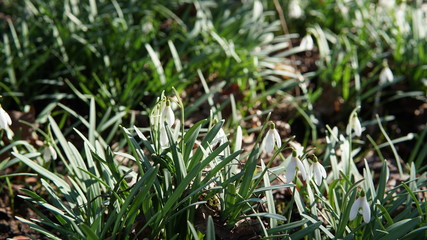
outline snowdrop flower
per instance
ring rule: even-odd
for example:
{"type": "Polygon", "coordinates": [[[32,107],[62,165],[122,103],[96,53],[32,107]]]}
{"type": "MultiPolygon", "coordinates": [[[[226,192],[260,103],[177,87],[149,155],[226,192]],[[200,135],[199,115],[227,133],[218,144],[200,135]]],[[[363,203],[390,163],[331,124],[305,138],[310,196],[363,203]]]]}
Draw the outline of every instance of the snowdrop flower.
{"type": "Polygon", "coordinates": [[[55,150],[52,145],[49,144],[49,146],[43,150],[43,157],[47,162],[53,159],[54,160],[58,159],[57,158],[57,154],[55,150]]]}
{"type": "Polygon", "coordinates": [[[359,211],[359,209],[361,209],[360,213],[362,214],[364,222],[367,223],[369,223],[371,218],[371,212],[370,207],[365,195],[365,192],[362,190],[358,199],[356,199],[351,208],[350,213],[350,221],[351,221],[356,218],[357,214],[359,211]]]}
{"type": "Polygon", "coordinates": [[[296,153],[296,156],[301,158],[304,154],[304,148],[305,147],[301,146],[301,144],[297,142],[293,142],[293,141],[289,143],[296,153]]]}
{"type": "Polygon", "coordinates": [[[223,129],[221,127],[212,141],[210,145],[213,146],[214,146],[219,143],[220,143],[220,145],[224,144],[226,142],[227,138],[227,137],[223,129]]]}
{"type": "Polygon", "coordinates": [[[161,100],[155,107],[152,112],[150,116],[150,121],[152,128],[153,126],[154,133],[158,131],[159,137],[159,142],[161,147],[164,148],[168,146],[169,145],[169,141],[164,123],[166,122],[169,126],[170,127],[174,123],[175,119],[172,109],[171,109],[169,100],[161,100]]]}
{"type": "Polygon", "coordinates": [[[280,136],[278,132],[275,128],[275,124],[272,122],[270,122],[270,128],[265,137],[263,141],[264,142],[265,150],[267,153],[271,153],[274,149],[274,147],[276,144],[279,149],[281,146],[281,140],[280,136]]]}
{"type": "Polygon", "coordinates": [[[166,130],[165,122],[167,123],[169,127],[172,127],[175,121],[175,117],[169,100],[166,100],[164,103],[160,118],[160,146],[164,148],[169,146],[169,141],[166,130]]]}
{"type": "Polygon", "coordinates": [[[304,165],[303,164],[299,158],[297,156],[295,151],[293,151],[291,159],[286,171],[286,180],[289,184],[294,179],[298,168],[301,173],[303,180],[305,180],[307,176],[304,165]]]}
{"type": "Polygon", "coordinates": [[[385,68],[384,67],[380,73],[380,78],[379,76],[380,80],[379,83],[382,84],[386,83],[387,82],[393,82],[394,78],[394,76],[391,70],[387,65],[385,68]]]}
{"type": "Polygon", "coordinates": [[[410,26],[408,22],[407,20],[406,22],[406,12],[405,14],[407,4],[401,3],[398,8],[397,7],[395,13],[396,23],[400,31],[401,32],[405,34],[409,33],[411,27],[410,26]]]}
{"type": "Polygon", "coordinates": [[[137,176],[136,172],[133,171],[129,173],[125,178],[129,187],[132,187],[137,181],[137,176]]]}
{"type": "Polygon", "coordinates": [[[166,130],[164,126],[161,126],[160,129],[160,144],[162,148],[164,148],[168,147],[169,143],[169,141],[166,130]]]}
{"type": "Polygon", "coordinates": [[[326,173],[325,169],[318,161],[317,157],[313,155],[314,157],[313,161],[315,162],[310,166],[310,173],[313,174],[314,179],[316,184],[317,184],[319,187],[322,182],[322,178],[326,178],[326,173]]]}
{"type": "Polygon", "coordinates": [[[360,10],[356,10],[355,12],[355,16],[352,22],[355,27],[363,27],[364,23],[363,16],[360,10]]]}
{"type": "Polygon", "coordinates": [[[2,108],[1,103],[0,106],[0,129],[4,129],[7,130],[12,123],[11,119],[8,113],[2,108]]]}
{"type": "Polygon", "coordinates": [[[357,113],[354,112],[350,117],[348,126],[347,127],[347,134],[351,134],[351,131],[354,130],[355,135],[359,137],[361,136],[362,130],[361,124],[358,118],[357,113]]]}
{"type": "Polygon", "coordinates": [[[379,0],[378,4],[383,7],[389,9],[393,8],[395,5],[395,0],[379,0]]]}
{"type": "Polygon", "coordinates": [[[309,35],[307,35],[303,37],[300,44],[300,48],[301,48],[305,51],[309,51],[313,50],[314,44],[314,42],[311,36],[309,35]]]}
{"type": "Polygon", "coordinates": [[[263,11],[263,6],[261,2],[259,1],[255,1],[254,4],[253,10],[252,19],[255,20],[259,19],[262,15],[263,11]]]}
{"type": "Polygon", "coordinates": [[[298,0],[291,0],[289,4],[289,16],[292,18],[298,19],[299,18],[303,15],[303,12],[300,5],[298,0]]]}
{"type": "Polygon", "coordinates": [[[161,119],[162,117],[162,125],[164,121],[165,122],[170,126],[172,126],[173,125],[175,121],[175,117],[169,100],[167,100],[162,112],[161,119]]]}

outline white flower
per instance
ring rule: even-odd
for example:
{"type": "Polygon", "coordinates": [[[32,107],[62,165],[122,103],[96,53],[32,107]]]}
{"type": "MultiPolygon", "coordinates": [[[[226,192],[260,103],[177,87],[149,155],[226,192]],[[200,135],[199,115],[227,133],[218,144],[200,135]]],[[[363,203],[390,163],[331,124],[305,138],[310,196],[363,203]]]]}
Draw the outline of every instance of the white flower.
{"type": "Polygon", "coordinates": [[[291,0],[289,4],[289,16],[292,18],[298,19],[299,18],[302,16],[303,12],[300,5],[298,0],[291,0]]]}
{"type": "Polygon", "coordinates": [[[166,130],[164,126],[161,126],[160,129],[160,144],[162,148],[165,148],[169,146],[169,141],[166,130]]]}
{"type": "Polygon", "coordinates": [[[367,223],[369,223],[371,218],[371,213],[369,204],[367,200],[364,192],[362,190],[360,197],[357,199],[356,199],[351,208],[350,213],[350,221],[351,221],[356,218],[357,214],[359,211],[359,209],[361,209],[360,213],[362,214],[364,222],[367,223]]]}
{"type": "Polygon", "coordinates": [[[298,157],[302,157],[304,153],[304,148],[305,147],[301,146],[301,144],[297,142],[293,142],[293,141],[288,144],[292,145],[290,146],[293,147],[296,153],[297,158],[298,157]]]}
{"type": "Polygon", "coordinates": [[[43,150],[43,157],[45,160],[46,161],[50,161],[51,159],[56,160],[57,158],[57,154],[54,148],[49,144],[49,146],[43,150]]]}
{"type": "Polygon", "coordinates": [[[405,14],[407,4],[401,3],[398,8],[396,8],[395,12],[396,24],[398,27],[401,33],[407,34],[410,30],[411,27],[410,26],[408,22],[407,20],[406,22],[406,12],[405,14]]]}
{"type": "Polygon", "coordinates": [[[315,156],[314,162],[310,167],[310,173],[313,174],[314,179],[316,184],[317,184],[319,187],[322,182],[322,178],[326,178],[326,173],[325,169],[318,161],[316,157],[315,156]]]}
{"type": "Polygon", "coordinates": [[[220,128],[213,140],[212,140],[210,145],[213,146],[214,146],[219,143],[220,143],[220,145],[224,144],[226,142],[227,138],[227,137],[223,129],[221,128],[220,128]]]}
{"type": "Polygon", "coordinates": [[[275,128],[275,124],[271,122],[270,123],[270,128],[265,137],[263,141],[265,146],[265,150],[267,153],[271,153],[274,149],[274,147],[276,144],[279,149],[281,146],[281,140],[280,136],[278,132],[275,128]]]}
{"type": "Polygon", "coordinates": [[[354,112],[350,117],[348,126],[347,127],[347,134],[351,134],[351,131],[354,130],[355,135],[359,137],[361,136],[362,130],[361,124],[358,118],[357,113],[354,112]]]}
{"type": "Polygon", "coordinates": [[[307,35],[303,37],[300,44],[300,48],[301,48],[305,51],[309,51],[313,50],[314,44],[314,42],[311,36],[309,35],[307,35]]]}
{"type": "Polygon", "coordinates": [[[137,176],[136,172],[132,171],[130,172],[129,173],[129,174],[125,176],[125,180],[126,180],[129,187],[134,186],[137,181],[137,176]]]}
{"type": "Polygon", "coordinates": [[[379,0],[378,4],[383,7],[389,9],[393,8],[395,5],[395,0],[379,0]]]}
{"type": "Polygon", "coordinates": [[[4,129],[7,130],[12,123],[11,119],[8,113],[3,109],[1,105],[0,106],[0,129],[4,129]]]}
{"type": "Polygon", "coordinates": [[[254,4],[253,12],[252,17],[254,20],[258,19],[262,16],[263,10],[263,6],[261,2],[259,1],[255,1],[254,4]]]}
{"type": "Polygon", "coordinates": [[[307,176],[304,165],[303,164],[300,159],[296,156],[296,152],[293,152],[293,154],[287,168],[286,173],[286,180],[289,184],[294,179],[298,168],[301,173],[303,180],[305,180],[307,176]]]}
{"type": "Polygon", "coordinates": [[[175,117],[172,109],[170,105],[170,101],[168,100],[166,103],[162,112],[162,116],[161,117],[162,121],[161,125],[162,124],[165,122],[170,126],[172,126],[173,125],[175,121],[175,117]]]}
{"type": "Polygon", "coordinates": [[[164,99],[158,102],[151,113],[150,118],[150,122],[153,129],[156,134],[157,138],[158,136],[159,138],[160,147],[165,148],[169,146],[169,141],[168,136],[166,131],[165,122],[168,124],[169,128],[173,125],[175,121],[175,117],[172,109],[170,105],[170,101],[165,98],[164,99]],[[157,130],[159,135],[157,136],[157,130]]]}
{"type": "Polygon", "coordinates": [[[390,68],[388,67],[384,67],[386,68],[383,68],[380,74],[380,84],[383,84],[387,82],[393,82],[394,78],[394,76],[390,68]]]}

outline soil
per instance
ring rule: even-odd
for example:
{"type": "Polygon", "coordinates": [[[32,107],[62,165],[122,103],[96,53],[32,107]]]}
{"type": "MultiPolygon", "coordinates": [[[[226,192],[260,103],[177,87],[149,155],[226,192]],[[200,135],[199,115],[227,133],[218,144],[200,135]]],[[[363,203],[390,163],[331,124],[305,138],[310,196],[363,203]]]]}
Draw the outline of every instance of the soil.
{"type": "Polygon", "coordinates": [[[39,233],[29,227],[29,225],[23,223],[14,217],[21,217],[25,219],[39,219],[36,213],[29,207],[27,202],[18,196],[20,194],[24,194],[18,189],[24,185],[14,184],[12,188],[13,188],[13,194],[12,196],[8,194],[4,187],[1,192],[2,194],[0,200],[0,239],[28,239],[31,237],[37,239],[48,239],[39,233]]]}

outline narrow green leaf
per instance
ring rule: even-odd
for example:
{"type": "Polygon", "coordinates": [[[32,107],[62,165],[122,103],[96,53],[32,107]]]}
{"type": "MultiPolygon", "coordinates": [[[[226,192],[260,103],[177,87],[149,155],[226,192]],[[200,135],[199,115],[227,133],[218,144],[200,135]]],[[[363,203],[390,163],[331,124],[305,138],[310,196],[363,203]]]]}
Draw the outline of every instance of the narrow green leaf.
{"type": "Polygon", "coordinates": [[[58,240],[62,240],[62,239],[49,232],[49,231],[38,225],[32,222],[18,216],[15,216],[15,218],[24,223],[28,225],[33,229],[38,232],[39,232],[52,239],[58,240]]]}
{"type": "Polygon", "coordinates": [[[41,175],[52,181],[58,187],[61,192],[67,195],[71,195],[71,189],[69,185],[63,180],[48,170],[42,167],[25,156],[15,152],[12,152],[12,154],[23,162],[28,166],[41,175]]]}
{"type": "Polygon", "coordinates": [[[303,219],[298,221],[297,221],[286,224],[283,224],[278,226],[274,228],[269,229],[266,231],[270,234],[275,234],[281,232],[283,232],[291,230],[298,228],[302,226],[308,222],[308,219],[303,219]]]}
{"type": "Polygon", "coordinates": [[[207,240],[215,240],[216,238],[215,229],[215,225],[213,220],[211,216],[209,216],[207,221],[207,225],[206,236],[207,240]]]}
{"type": "Polygon", "coordinates": [[[100,238],[97,235],[90,227],[83,223],[79,225],[85,234],[86,235],[86,239],[89,240],[97,240],[100,238]]]}
{"type": "Polygon", "coordinates": [[[418,224],[421,220],[418,216],[417,218],[409,219],[405,219],[395,223],[388,227],[387,230],[388,234],[387,234],[379,239],[380,240],[396,240],[400,238],[406,234],[418,224]]]}
{"type": "Polygon", "coordinates": [[[320,227],[318,226],[321,226],[322,222],[319,221],[319,222],[314,223],[309,225],[305,228],[300,230],[297,232],[290,235],[290,238],[294,240],[296,240],[304,238],[305,236],[309,236],[315,233],[313,232],[320,227]]]}

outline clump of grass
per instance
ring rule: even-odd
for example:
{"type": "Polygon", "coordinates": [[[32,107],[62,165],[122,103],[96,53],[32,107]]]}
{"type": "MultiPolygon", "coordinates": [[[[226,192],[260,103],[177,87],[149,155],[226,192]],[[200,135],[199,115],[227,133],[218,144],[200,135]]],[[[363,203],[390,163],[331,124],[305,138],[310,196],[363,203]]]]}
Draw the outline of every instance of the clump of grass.
{"type": "Polygon", "coordinates": [[[185,129],[181,123],[185,121],[184,108],[180,99],[161,96],[151,111],[149,128],[120,128],[127,143],[123,150],[112,152],[110,147],[103,146],[93,127],[89,139],[76,130],[84,142],[83,150],[79,151],[73,144],[67,141],[53,118],[48,117],[52,133],[50,141],[57,151],[59,159],[67,169],[66,174],[50,171],[35,160],[42,157],[31,148],[27,151],[15,150],[13,161],[21,161],[41,176],[41,183],[49,196],[43,197],[29,189],[23,189],[21,197],[48,210],[54,216],[50,218],[35,208],[41,219],[30,221],[22,218],[18,218],[36,230],[52,238],[70,237],[78,239],[133,238],[169,239],[178,238],[212,239],[223,236],[224,229],[229,233],[249,234],[270,238],[345,238],[371,238],[376,237],[393,238],[421,236],[426,214],[420,204],[423,200],[416,194],[427,184],[423,177],[417,178],[415,168],[410,169],[411,178],[397,186],[388,189],[389,169],[384,160],[379,179],[375,179],[367,163],[361,173],[355,165],[357,139],[364,132],[355,112],[350,116],[349,126],[341,135],[336,127],[328,133],[327,149],[321,163],[312,152],[287,140],[283,144],[280,136],[275,133],[274,124],[265,124],[253,148],[245,152],[241,150],[242,130],[238,130],[234,136],[230,136],[222,129],[224,121],[218,121],[213,118],[200,121],[185,129]],[[369,210],[369,218],[357,217],[357,212],[351,207],[359,197],[365,197],[369,202],[364,214],[369,210]],[[285,207],[278,208],[273,193],[278,189],[285,189],[291,193],[291,200],[284,203],[285,207]],[[256,226],[253,233],[238,229],[241,221],[250,221],[256,226]],[[175,100],[181,114],[179,120],[175,118],[171,106],[175,100]],[[281,155],[287,149],[292,149],[294,153],[288,156],[281,155]],[[283,160],[277,167],[271,165],[276,158],[283,160]],[[289,171],[298,171],[302,174],[290,177],[289,171]],[[274,141],[274,151],[270,154],[264,151],[270,148],[274,141]],[[265,127],[270,129],[262,142],[265,127]],[[326,173],[316,169],[324,168],[320,164],[326,166],[326,173]],[[402,212],[401,205],[409,206],[402,212]]]}

